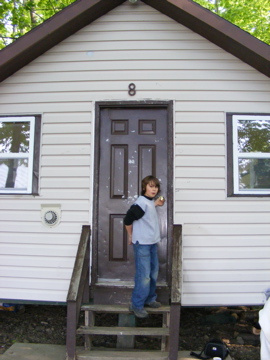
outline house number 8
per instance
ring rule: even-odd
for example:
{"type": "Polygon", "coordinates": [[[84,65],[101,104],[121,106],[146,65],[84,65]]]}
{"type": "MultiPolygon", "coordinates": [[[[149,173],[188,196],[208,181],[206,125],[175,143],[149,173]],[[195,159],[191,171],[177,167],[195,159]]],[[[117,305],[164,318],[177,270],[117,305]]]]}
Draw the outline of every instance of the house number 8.
{"type": "Polygon", "coordinates": [[[130,83],[128,87],[129,91],[128,89],[128,93],[130,96],[134,96],[136,93],[136,87],[134,83],[130,83]]]}

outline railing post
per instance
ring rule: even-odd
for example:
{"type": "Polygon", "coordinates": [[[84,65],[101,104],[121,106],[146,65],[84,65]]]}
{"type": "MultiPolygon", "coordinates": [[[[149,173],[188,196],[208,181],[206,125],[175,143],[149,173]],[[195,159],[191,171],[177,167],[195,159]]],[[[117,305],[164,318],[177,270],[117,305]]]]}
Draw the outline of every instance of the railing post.
{"type": "Polygon", "coordinates": [[[67,305],[67,321],[66,348],[66,360],[76,360],[76,338],[77,320],[76,322],[77,314],[77,307],[76,302],[71,302],[70,300],[67,305]]]}
{"type": "Polygon", "coordinates": [[[76,360],[76,333],[80,310],[81,305],[82,301],[89,301],[89,268],[90,246],[90,237],[91,232],[90,230],[90,226],[83,225],[81,235],[76,257],[72,275],[70,283],[69,290],[67,298],[67,323],[66,346],[66,360],[76,360]]]}
{"type": "Polygon", "coordinates": [[[173,246],[172,269],[172,276],[171,299],[170,324],[169,345],[169,360],[178,360],[179,333],[180,323],[181,299],[182,269],[182,225],[174,225],[173,230],[173,246]]]}

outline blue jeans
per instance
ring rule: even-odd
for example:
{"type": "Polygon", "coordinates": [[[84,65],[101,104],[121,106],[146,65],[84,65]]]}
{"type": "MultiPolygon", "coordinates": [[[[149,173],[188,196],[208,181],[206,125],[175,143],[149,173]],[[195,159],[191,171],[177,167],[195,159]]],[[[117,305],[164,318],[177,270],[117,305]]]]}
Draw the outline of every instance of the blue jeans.
{"type": "Polygon", "coordinates": [[[159,265],[157,248],[157,244],[149,245],[141,245],[137,242],[133,245],[135,261],[135,284],[134,289],[132,295],[132,306],[137,309],[142,309],[144,305],[155,301],[157,297],[156,292],[156,284],[158,275],[159,265]]]}

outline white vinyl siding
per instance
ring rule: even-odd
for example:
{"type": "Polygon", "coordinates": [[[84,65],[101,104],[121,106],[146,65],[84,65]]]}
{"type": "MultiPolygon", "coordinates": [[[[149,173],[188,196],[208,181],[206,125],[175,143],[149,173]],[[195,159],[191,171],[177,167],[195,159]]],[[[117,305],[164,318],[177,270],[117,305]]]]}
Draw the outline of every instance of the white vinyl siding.
{"type": "Polygon", "coordinates": [[[1,221],[0,240],[1,245],[0,260],[0,272],[1,298],[8,299],[14,299],[65,302],[78,245],[82,225],[89,224],[90,216],[89,196],[91,179],[91,112],[75,114],[64,113],[47,113],[43,115],[40,181],[40,192],[38,197],[24,196],[19,199],[11,196],[1,197],[0,206],[0,217],[1,221]],[[59,225],[53,228],[47,228],[41,224],[41,205],[61,204],[61,220],[59,225]]]}
{"type": "Polygon", "coordinates": [[[207,40],[141,2],[133,6],[128,1],[59,44],[0,84],[0,114],[43,113],[41,160],[40,196],[33,198],[1,197],[0,206],[1,277],[1,296],[8,298],[60,301],[65,301],[82,224],[91,223],[92,205],[92,192],[94,107],[95,101],[114,100],[174,100],[174,224],[183,224],[183,305],[237,305],[262,303],[264,289],[269,287],[270,251],[269,200],[259,198],[227,198],[226,179],[226,112],[270,113],[270,84],[268,78],[207,40]],[[40,206],[49,203],[61,203],[62,218],[59,226],[50,229],[43,226],[40,219],[40,206]],[[136,97],[128,96],[128,85],[133,82],[136,86],[136,97]],[[14,276],[17,270],[21,278],[14,276]]]}

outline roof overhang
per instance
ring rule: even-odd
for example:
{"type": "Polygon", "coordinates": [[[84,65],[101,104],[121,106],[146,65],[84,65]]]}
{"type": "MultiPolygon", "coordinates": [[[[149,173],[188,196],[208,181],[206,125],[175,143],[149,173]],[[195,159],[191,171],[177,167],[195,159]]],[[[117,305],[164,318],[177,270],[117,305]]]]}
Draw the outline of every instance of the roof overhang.
{"type": "Polygon", "coordinates": [[[127,0],[114,0],[110,1],[106,0],[78,0],[73,3],[26,34],[16,40],[16,41],[0,51],[0,82],[2,81],[44,53],[51,48],[81,29],[121,4],[127,0]]]}
{"type": "Polygon", "coordinates": [[[191,0],[142,0],[147,4],[178,22],[189,28],[243,61],[269,77],[270,77],[270,46],[251,35],[238,27],[191,0]]]}
{"type": "MultiPolygon", "coordinates": [[[[5,48],[0,51],[0,81],[2,81],[29,63],[42,54],[68,37],[126,1],[127,0],[78,0],[73,3],[5,48]]],[[[166,15],[212,42],[256,69],[270,78],[270,46],[254,37],[246,32],[191,0],[140,0],[166,15]]]]}

